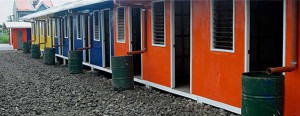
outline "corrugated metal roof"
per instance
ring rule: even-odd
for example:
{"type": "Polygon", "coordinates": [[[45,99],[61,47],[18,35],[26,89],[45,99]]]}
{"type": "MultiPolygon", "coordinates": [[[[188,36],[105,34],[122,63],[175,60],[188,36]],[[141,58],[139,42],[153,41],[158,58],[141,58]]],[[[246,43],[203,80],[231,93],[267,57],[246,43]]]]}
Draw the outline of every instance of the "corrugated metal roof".
{"type": "Polygon", "coordinates": [[[28,15],[25,16],[20,19],[23,20],[28,20],[34,18],[40,17],[52,14],[59,12],[64,11],[71,9],[78,8],[84,6],[90,5],[103,2],[108,1],[113,1],[111,0],[79,0],[81,1],[77,1],[73,2],[60,6],[55,7],[45,10],[35,13],[28,15]]]}
{"type": "Polygon", "coordinates": [[[4,22],[5,29],[6,28],[31,28],[31,23],[25,22],[4,22]]]}

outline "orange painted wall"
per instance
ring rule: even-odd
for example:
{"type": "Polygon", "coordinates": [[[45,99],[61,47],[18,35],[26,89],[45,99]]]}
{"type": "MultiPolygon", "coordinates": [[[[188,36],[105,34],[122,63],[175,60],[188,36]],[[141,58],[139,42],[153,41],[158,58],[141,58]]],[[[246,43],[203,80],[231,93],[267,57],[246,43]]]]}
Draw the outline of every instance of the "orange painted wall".
{"type": "Polygon", "coordinates": [[[11,36],[12,40],[13,49],[17,49],[18,47],[17,37],[17,33],[21,31],[23,32],[23,42],[26,42],[27,40],[27,30],[25,29],[12,29],[12,35],[11,33],[12,37],[11,36]]]}
{"type": "MultiPolygon", "coordinates": [[[[284,112],[286,116],[299,116],[300,114],[300,85],[299,87],[300,79],[299,58],[300,58],[298,54],[298,67],[295,71],[294,71],[290,73],[286,73],[285,84],[285,112],[284,112]]],[[[287,25],[286,30],[287,28],[286,35],[286,65],[289,65],[291,60],[291,53],[292,45],[291,47],[292,41],[292,0],[287,0],[287,12],[286,23],[287,25]]],[[[299,38],[298,39],[298,46],[300,46],[300,38],[299,38]]],[[[299,55],[300,53],[300,47],[298,47],[298,53],[299,55]]],[[[300,29],[300,25],[299,24],[298,27],[299,31],[300,29]]],[[[298,23],[300,24],[300,20],[298,20],[298,23]]],[[[299,35],[300,31],[298,33],[298,37],[300,36],[299,35]]]]}
{"type": "Polygon", "coordinates": [[[235,33],[235,53],[221,52],[217,52],[211,51],[210,42],[211,30],[210,13],[210,0],[204,0],[202,1],[193,1],[193,40],[193,46],[192,50],[193,54],[192,58],[193,58],[192,70],[193,72],[192,77],[193,75],[192,93],[198,95],[221,102],[232,105],[237,107],[241,107],[241,75],[244,71],[244,32],[245,20],[244,1],[236,1],[235,6],[235,25],[234,29],[235,33]]]}
{"type": "MultiPolygon", "coordinates": [[[[129,33],[128,29],[129,31],[128,22],[128,16],[127,11],[128,13],[128,7],[125,7],[125,13],[126,11],[125,18],[125,43],[121,43],[117,42],[117,23],[113,23],[115,24],[114,27],[114,53],[115,56],[122,56],[127,55],[127,53],[129,50],[129,38],[128,33],[129,33]]],[[[117,9],[116,11],[117,7],[115,7],[114,10],[114,22],[117,22],[117,9]]]]}
{"type": "MultiPolygon", "coordinates": [[[[147,51],[142,56],[142,61],[143,67],[142,71],[143,75],[143,79],[149,81],[162,85],[169,87],[170,87],[171,83],[170,71],[170,17],[170,1],[166,0],[165,5],[166,3],[166,21],[166,31],[165,29],[166,36],[166,40],[165,38],[166,43],[165,47],[162,47],[152,46],[152,37],[151,16],[151,2],[144,3],[147,7],[147,51]]],[[[129,35],[128,20],[128,7],[126,7],[125,21],[126,25],[125,24],[126,30],[126,43],[117,43],[116,23],[115,24],[114,33],[115,37],[114,48],[115,56],[117,56],[126,55],[129,50],[129,38],[128,33],[129,35]]],[[[114,13],[114,17],[115,15],[114,21],[116,22],[116,8],[115,6],[114,13]]]]}
{"type": "MultiPolygon", "coordinates": [[[[210,10],[210,4],[211,0],[206,0],[198,1],[194,0],[192,4],[192,23],[192,31],[193,35],[192,44],[192,93],[200,96],[214,100],[237,107],[241,108],[241,75],[244,71],[245,59],[244,54],[245,30],[245,0],[236,0],[235,5],[235,49],[234,53],[218,52],[211,51],[210,42],[211,33],[210,10]]],[[[158,47],[152,46],[151,7],[151,2],[145,2],[142,4],[146,5],[148,10],[147,15],[147,38],[148,36],[147,45],[147,51],[142,56],[143,70],[143,79],[155,83],[170,87],[171,83],[170,50],[170,0],[166,0],[166,15],[166,47],[158,47]]],[[[291,73],[286,73],[285,88],[285,116],[295,116],[300,115],[300,92],[299,88],[300,78],[300,68],[291,73]]],[[[286,64],[290,65],[291,55],[292,27],[292,0],[287,0],[286,35],[286,64]]],[[[126,7],[126,17],[125,21],[126,25],[126,43],[117,43],[116,25],[114,29],[115,39],[115,55],[117,56],[126,55],[129,49],[128,7],[126,7]]],[[[116,8],[114,12],[116,23],[116,8]]],[[[300,32],[300,19],[299,21],[299,34],[300,32]]],[[[300,44],[300,36],[298,40],[300,46],[300,44]]],[[[300,47],[299,48],[299,55],[300,53],[300,47]]]]}

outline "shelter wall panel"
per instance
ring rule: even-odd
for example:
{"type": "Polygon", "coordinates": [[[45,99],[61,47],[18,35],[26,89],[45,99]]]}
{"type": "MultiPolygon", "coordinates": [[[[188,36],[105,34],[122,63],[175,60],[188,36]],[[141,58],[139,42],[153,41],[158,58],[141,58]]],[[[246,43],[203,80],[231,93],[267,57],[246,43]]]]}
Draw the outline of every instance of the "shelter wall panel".
{"type": "Polygon", "coordinates": [[[210,20],[211,22],[211,17],[210,12],[211,8],[211,0],[205,0],[203,1],[193,1],[192,6],[192,18],[193,22],[192,27],[193,34],[192,57],[192,93],[201,96],[237,107],[241,107],[241,75],[244,71],[244,32],[245,18],[244,1],[235,1],[235,25],[234,29],[235,33],[235,53],[223,52],[219,52],[211,51],[211,30],[212,26],[210,20]]]}
{"type": "MultiPolygon", "coordinates": [[[[284,106],[285,106],[284,110],[284,114],[287,116],[295,116],[300,115],[300,92],[299,88],[300,78],[300,74],[299,63],[298,64],[298,68],[294,71],[290,73],[286,73],[285,84],[285,102],[284,106]]],[[[290,65],[291,58],[292,42],[292,0],[285,0],[287,1],[286,12],[286,25],[286,65],[290,65]]],[[[298,18],[298,57],[299,55],[300,53],[300,46],[299,48],[300,42],[299,34],[300,32],[300,21],[298,18]]],[[[300,57],[299,57],[298,58],[298,62],[300,61],[300,57]]]]}
{"type": "MultiPolygon", "coordinates": [[[[115,42],[114,47],[115,51],[114,52],[115,54],[113,55],[118,56],[122,56],[127,55],[127,53],[129,50],[129,38],[128,34],[129,35],[128,16],[128,7],[125,7],[125,43],[121,43],[117,42],[117,37],[118,39],[117,32],[117,23],[114,24],[114,33],[115,37],[114,44],[115,42]]],[[[117,7],[115,7],[114,12],[114,22],[117,22],[116,17],[117,19],[117,7]]]]}
{"type": "Polygon", "coordinates": [[[51,47],[51,43],[50,40],[51,42],[51,37],[49,36],[47,36],[46,42],[46,44],[47,42],[46,47],[49,48],[51,47]]]}
{"type": "Polygon", "coordinates": [[[12,38],[11,36],[12,40],[13,49],[17,49],[18,47],[18,35],[17,37],[18,32],[22,32],[23,34],[23,36],[22,41],[25,42],[27,41],[27,29],[10,29],[13,31],[11,32],[12,34],[11,33],[12,38]]]}
{"type": "MultiPolygon", "coordinates": [[[[44,35],[40,35],[40,42],[38,43],[45,43],[44,35]]],[[[44,50],[45,44],[40,44],[40,49],[43,50],[44,50]]]]}
{"type": "Polygon", "coordinates": [[[27,35],[26,41],[30,41],[31,39],[31,29],[30,28],[26,29],[27,31],[26,35],[27,35]]]}
{"type": "MultiPolygon", "coordinates": [[[[148,2],[150,1],[144,3],[147,8],[147,50],[142,56],[142,62],[143,66],[142,71],[143,75],[143,79],[149,81],[165,86],[170,87],[171,81],[170,77],[171,79],[170,72],[171,74],[170,65],[170,1],[166,0],[165,5],[166,12],[165,14],[166,18],[165,22],[166,32],[165,40],[166,42],[165,47],[152,46],[152,25],[151,21],[152,11],[151,6],[152,2],[148,2]]],[[[128,7],[126,7],[125,10],[126,14],[125,15],[125,31],[126,29],[125,43],[118,43],[117,41],[117,37],[116,28],[117,24],[114,25],[114,33],[115,37],[114,42],[115,43],[114,48],[115,56],[119,56],[126,55],[129,50],[129,34],[128,11],[128,7]]],[[[115,5],[114,13],[115,19],[114,17],[114,22],[116,22],[116,7],[115,5]]],[[[143,31],[143,26],[142,29],[143,31]]]]}
{"type": "Polygon", "coordinates": [[[69,45],[69,38],[65,38],[64,36],[63,41],[63,56],[68,57],[69,45]]]}
{"type": "MultiPolygon", "coordinates": [[[[171,87],[171,69],[170,62],[171,58],[170,45],[171,38],[170,40],[170,0],[166,0],[165,3],[165,47],[161,47],[155,46],[152,45],[152,15],[151,15],[153,7],[146,7],[149,8],[147,13],[147,37],[147,52],[142,56],[143,66],[142,71],[144,80],[150,81],[164,86],[171,87]]],[[[145,6],[150,6],[151,3],[146,3],[147,5],[145,6]]]]}
{"type": "Polygon", "coordinates": [[[38,44],[39,42],[39,36],[37,35],[36,34],[34,44],[38,44]]]}
{"type": "Polygon", "coordinates": [[[35,36],[33,33],[31,36],[31,40],[34,40],[34,41],[31,42],[33,45],[35,42],[35,36]]]}

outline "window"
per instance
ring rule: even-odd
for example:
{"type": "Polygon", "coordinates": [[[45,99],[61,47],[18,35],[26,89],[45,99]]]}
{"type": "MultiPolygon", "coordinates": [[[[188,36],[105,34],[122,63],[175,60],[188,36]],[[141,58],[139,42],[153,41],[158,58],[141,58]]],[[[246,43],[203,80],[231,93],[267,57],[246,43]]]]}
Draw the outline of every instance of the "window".
{"type": "Polygon", "coordinates": [[[64,22],[64,37],[67,38],[68,38],[68,31],[69,33],[68,28],[68,24],[69,26],[68,20],[69,22],[68,17],[65,17],[64,22]]]}
{"type": "Polygon", "coordinates": [[[117,29],[118,31],[117,36],[118,34],[117,42],[123,42],[124,44],[125,40],[125,9],[124,7],[121,7],[117,8],[117,29]]]}
{"type": "Polygon", "coordinates": [[[153,11],[152,18],[152,23],[153,31],[152,29],[153,34],[152,37],[153,35],[152,39],[153,37],[152,44],[155,46],[164,46],[165,44],[165,17],[164,19],[165,15],[165,5],[164,1],[155,1],[157,2],[153,2],[153,3],[152,7],[153,5],[152,13],[153,11]]]}
{"type": "Polygon", "coordinates": [[[212,30],[211,41],[211,49],[214,51],[233,52],[234,50],[234,1],[232,0],[214,0],[212,4],[212,14],[211,12],[212,18],[212,30]]]}
{"type": "Polygon", "coordinates": [[[41,32],[41,36],[45,35],[44,24],[45,24],[42,20],[40,23],[41,32]]]}
{"type": "Polygon", "coordinates": [[[99,18],[100,20],[99,15],[99,11],[95,11],[94,14],[94,40],[96,41],[100,41],[100,21],[99,18]]]}
{"type": "Polygon", "coordinates": [[[77,18],[77,39],[81,39],[82,35],[81,26],[82,20],[80,15],[78,15],[77,18]]]}

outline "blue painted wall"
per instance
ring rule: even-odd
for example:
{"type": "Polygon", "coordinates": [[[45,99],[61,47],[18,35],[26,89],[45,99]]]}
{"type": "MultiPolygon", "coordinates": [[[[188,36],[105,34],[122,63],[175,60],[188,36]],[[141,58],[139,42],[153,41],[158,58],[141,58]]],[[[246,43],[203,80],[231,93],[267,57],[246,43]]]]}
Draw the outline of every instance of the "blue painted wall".
{"type": "Polygon", "coordinates": [[[63,35],[63,54],[62,52],[63,56],[68,57],[69,45],[69,38],[67,37],[65,37],[65,32],[64,31],[65,25],[66,25],[64,21],[67,19],[63,19],[62,22],[63,22],[62,26],[63,24],[63,31],[61,31],[63,35]]]}
{"type": "MultiPolygon", "coordinates": [[[[77,23],[79,21],[76,20],[79,15],[76,15],[74,18],[73,16],[74,22],[73,24],[75,29],[74,32],[74,45],[75,43],[74,47],[76,51],[78,48],[82,48],[83,46],[83,40],[82,42],[83,38],[83,29],[81,29],[81,32],[82,33],[80,37],[77,36],[77,28],[78,30],[77,23]]],[[[83,27],[82,23],[81,24],[81,28],[83,27]]],[[[81,22],[84,22],[82,20],[81,20],[81,22]]]]}
{"type": "Polygon", "coordinates": [[[29,27],[27,30],[27,41],[30,41],[31,39],[31,29],[29,27]]]}
{"type": "Polygon", "coordinates": [[[91,59],[90,63],[94,65],[101,66],[103,66],[102,61],[102,35],[101,31],[102,33],[101,26],[102,26],[101,21],[101,13],[99,16],[100,19],[99,24],[100,24],[99,28],[100,32],[99,37],[100,35],[100,39],[99,41],[95,41],[94,30],[94,16],[91,17],[91,20],[92,24],[91,22],[92,42],[91,40],[92,44],[92,48],[90,50],[91,59]]]}
{"type": "MultiPolygon", "coordinates": [[[[90,63],[97,66],[101,67],[103,66],[103,62],[102,49],[103,49],[102,42],[103,38],[102,37],[102,18],[101,13],[99,16],[100,20],[100,24],[99,28],[100,32],[100,41],[95,41],[94,38],[94,28],[93,23],[94,25],[93,18],[93,11],[98,10],[99,12],[103,9],[105,9],[109,8],[110,10],[110,39],[111,45],[110,47],[111,51],[111,55],[114,56],[114,31],[113,26],[114,28],[113,13],[113,2],[111,1],[107,1],[107,2],[95,4],[94,5],[84,6],[79,8],[71,9],[70,10],[75,13],[77,12],[81,12],[87,10],[89,10],[89,12],[91,15],[90,21],[91,35],[91,46],[92,46],[90,50],[90,63]]],[[[81,24],[81,37],[78,37],[77,34],[77,28],[78,30],[77,23],[77,17],[80,15],[74,15],[72,20],[73,20],[74,48],[74,50],[76,50],[83,47],[83,41],[84,29],[83,24],[84,26],[83,18],[81,18],[82,23],[81,24]]],[[[64,44],[63,49],[63,55],[67,57],[67,55],[69,48],[69,40],[68,38],[64,38],[63,40],[64,44]]],[[[54,15],[60,17],[62,16],[65,16],[67,12],[65,11],[57,13],[54,15]]],[[[55,43],[57,46],[58,42],[58,38],[56,38],[55,43]]],[[[56,47],[56,53],[58,53],[58,49],[56,47]]]]}

